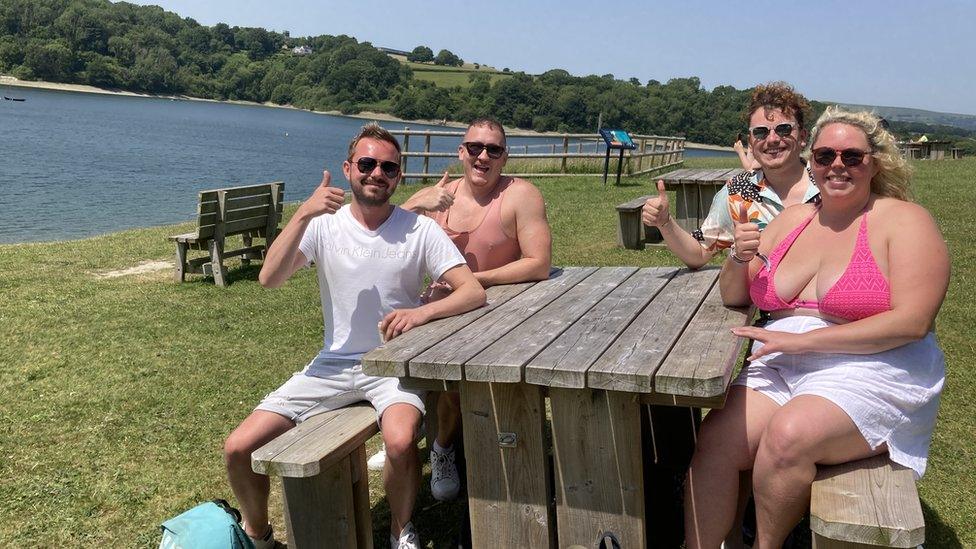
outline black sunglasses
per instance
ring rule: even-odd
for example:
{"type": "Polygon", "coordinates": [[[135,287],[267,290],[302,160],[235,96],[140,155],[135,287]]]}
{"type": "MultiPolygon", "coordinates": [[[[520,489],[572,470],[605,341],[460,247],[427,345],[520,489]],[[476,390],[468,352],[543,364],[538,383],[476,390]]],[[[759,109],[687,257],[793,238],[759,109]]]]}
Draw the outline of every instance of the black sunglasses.
{"type": "Polygon", "coordinates": [[[489,158],[496,159],[501,157],[505,153],[505,148],[506,147],[494,144],[486,144],[478,142],[464,142],[462,144],[470,155],[476,157],[480,156],[481,152],[486,150],[489,158]]]}
{"type": "MultiPolygon", "coordinates": [[[[750,128],[750,132],[755,139],[760,141],[765,139],[769,136],[771,129],[767,126],[758,126],[750,128]]],[[[772,130],[778,135],[782,137],[787,137],[791,135],[795,126],[789,123],[783,123],[775,126],[772,130]]]]}
{"type": "Polygon", "coordinates": [[[853,167],[862,164],[865,156],[871,154],[871,151],[863,151],[856,149],[845,149],[840,151],[827,147],[823,147],[812,150],[812,157],[814,162],[820,166],[827,167],[832,165],[837,156],[840,156],[842,164],[846,167],[853,167]]]}
{"type": "Polygon", "coordinates": [[[364,174],[372,173],[378,163],[383,174],[390,179],[394,179],[400,175],[400,164],[390,161],[386,161],[380,162],[372,157],[360,157],[356,162],[357,167],[360,172],[364,174]]]}

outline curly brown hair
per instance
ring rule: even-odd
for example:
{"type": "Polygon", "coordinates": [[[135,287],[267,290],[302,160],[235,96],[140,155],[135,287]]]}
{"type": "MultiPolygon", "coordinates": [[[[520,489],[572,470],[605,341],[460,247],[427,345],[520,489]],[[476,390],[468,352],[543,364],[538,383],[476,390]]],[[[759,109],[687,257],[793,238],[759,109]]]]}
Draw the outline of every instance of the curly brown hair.
{"type": "Polygon", "coordinates": [[[744,115],[747,126],[753,113],[760,108],[778,108],[785,114],[795,118],[800,129],[805,129],[805,121],[811,112],[810,105],[807,99],[787,83],[779,81],[758,85],[754,88],[748,108],[744,115]]]}

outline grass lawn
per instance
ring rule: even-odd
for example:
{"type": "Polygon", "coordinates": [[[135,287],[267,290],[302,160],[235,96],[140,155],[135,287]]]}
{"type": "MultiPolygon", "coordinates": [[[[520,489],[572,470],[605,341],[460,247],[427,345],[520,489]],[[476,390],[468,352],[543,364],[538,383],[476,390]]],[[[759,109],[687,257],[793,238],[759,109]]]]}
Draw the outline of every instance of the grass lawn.
{"type": "Polygon", "coordinates": [[[419,63],[407,61],[405,56],[395,55],[389,55],[411,68],[415,79],[433,82],[437,87],[450,87],[459,86],[464,89],[470,87],[469,75],[476,73],[488,74],[491,82],[510,77],[511,73],[502,72],[492,67],[481,65],[476,66],[469,62],[459,67],[436,65],[432,63],[419,63]]]}
{"type": "MultiPolygon", "coordinates": [[[[5,512],[0,528],[0,547],[55,547],[83,544],[111,547],[157,546],[158,523],[198,503],[217,497],[232,499],[222,471],[221,445],[225,435],[245,417],[260,398],[311,358],[320,347],[322,322],[314,271],[304,269],[280,290],[263,290],[256,281],[257,267],[231,268],[231,286],[224,290],[195,275],[185,285],[172,282],[170,269],[110,278],[104,274],[153,261],[172,261],[174,252],[166,236],[190,230],[189,225],[140,229],[77,241],[0,246],[0,426],[0,506],[5,512]]],[[[938,319],[938,335],[948,360],[948,377],[926,477],[919,484],[927,526],[926,547],[976,547],[976,380],[972,296],[976,289],[976,236],[971,220],[976,160],[917,162],[916,196],[937,218],[950,247],[953,269],[949,295],[938,319]]],[[[626,251],[615,244],[616,204],[653,191],[651,179],[625,179],[622,186],[605,188],[593,177],[536,181],[545,196],[554,235],[555,265],[665,265],[678,263],[668,251],[626,251]]],[[[461,505],[434,503],[425,486],[415,517],[423,540],[441,547],[455,534],[461,505]]],[[[371,479],[377,547],[384,545],[389,521],[378,475],[371,479]]],[[[271,495],[275,527],[284,532],[278,486],[271,495]]],[[[689,160],[685,166],[732,166],[725,160],[689,160]]],[[[396,198],[404,200],[413,190],[405,186],[396,198]]]]}

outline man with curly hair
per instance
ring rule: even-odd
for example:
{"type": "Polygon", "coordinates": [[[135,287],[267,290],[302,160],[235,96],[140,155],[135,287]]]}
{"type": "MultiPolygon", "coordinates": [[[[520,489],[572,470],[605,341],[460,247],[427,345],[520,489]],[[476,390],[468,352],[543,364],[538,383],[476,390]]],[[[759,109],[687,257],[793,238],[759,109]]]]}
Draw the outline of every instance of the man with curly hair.
{"type": "MultiPolygon", "coordinates": [[[[808,101],[785,82],[773,82],[755,87],[746,115],[749,126],[748,140],[755,161],[761,168],[734,177],[715,195],[708,214],[699,229],[691,233],[684,231],[671,216],[663,181],[658,181],[658,196],[647,199],[642,211],[642,220],[645,225],[658,227],[668,248],[691,268],[699,268],[708,262],[716,252],[733,247],[734,222],[742,222],[758,234],[771,220],[788,206],[818,200],[819,193],[800,153],[806,145],[807,133],[804,123],[811,110],[808,101]],[[747,219],[740,219],[742,205],[747,213],[747,219]]],[[[729,258],[738,259],[733,248],[729,258]]]]}

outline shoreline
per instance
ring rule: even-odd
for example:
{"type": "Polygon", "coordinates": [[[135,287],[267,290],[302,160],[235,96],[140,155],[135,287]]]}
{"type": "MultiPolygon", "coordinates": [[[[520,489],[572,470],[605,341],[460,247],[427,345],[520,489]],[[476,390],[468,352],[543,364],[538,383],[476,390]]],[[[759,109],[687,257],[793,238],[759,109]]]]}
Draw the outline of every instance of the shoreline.
{"type": "MultiPolygon", "coordinates": [[[[454,129],[467,129],[467,124],[461,122],[418,119],[414,120],[406,120],[387,113],[364,111],[354,114],[343,114],[339,111],[319,111],[300,108],[289,105],[280,105],[269,102],[263,103],[239,100],[220,100],[181,95],[152,94],[102,88],[88,85],[38,81],[26,81],[7,75],[0,75],[0,86],[42,89],[46,90],[132,97],[210,102],[295,110],[316,114],[375,121],[392,122],[408,125],[412,123],[454,129]]],[[[703,144],[686,141],[686,148],[693,149],[733,152],[732,147],[719,145],[703,144]]],[[[505,126],[505,130],[515,136],[519,134],[550,135],[561,135],[556,132],[539,132],[505,126]]]]}

